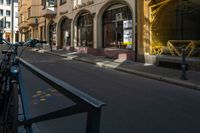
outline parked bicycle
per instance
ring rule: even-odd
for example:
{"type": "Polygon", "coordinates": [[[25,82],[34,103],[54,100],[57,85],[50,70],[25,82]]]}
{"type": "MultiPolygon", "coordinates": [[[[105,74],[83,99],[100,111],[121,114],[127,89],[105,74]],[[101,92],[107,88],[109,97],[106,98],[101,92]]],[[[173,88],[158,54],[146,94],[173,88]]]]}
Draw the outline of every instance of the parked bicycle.
{"type": "Polygon", "coordinates": [[[40,41],[36,39],[33,39],[26,42],[20,42],[13,44],[2,38],[0,38],[0,44],[7,45],[8,49],[2,51],[3,56],[2,60],[0,64],[0,133],[17,133],[18,112],[19,94],[18,96],[19,86],[18,78],[19,68],[19,64],[16,58],[17,56],[21,56],[22,53],[26,47],[34,47],[36,44],[41,43],[46,43],[46,41],[40,41]],[[18,48],[20,47],[24,47],[20,53],[18,55],[18,48]]]}

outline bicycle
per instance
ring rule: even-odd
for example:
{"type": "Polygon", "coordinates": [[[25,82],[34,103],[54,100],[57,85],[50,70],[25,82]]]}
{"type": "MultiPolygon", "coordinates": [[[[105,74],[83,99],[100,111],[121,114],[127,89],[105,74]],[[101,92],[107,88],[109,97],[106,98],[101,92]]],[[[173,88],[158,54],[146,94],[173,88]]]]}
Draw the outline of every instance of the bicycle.
{"type": "Polygon", "coordinates": [[[17,58],[18,54],[18,47],[24,46],[25,47],[18,56],[21,56],[26,47],[35,47],[36,44],[41,43],[48,43],[45,41],[40,41],[36,39],[33,39],[26,42],[20,42],[13,44],[2,38],[0,38],[0,44],[5,44],[9,47],[8,48],[7,50],[2,50],[3,58],[0,64],[0,132],[3,133],[16,133],[18,132],[18,128],[17,124],[18,120],[19,92],[19,86],[18,77],[19,69],[19,65],[16,58],[17,58]]]}

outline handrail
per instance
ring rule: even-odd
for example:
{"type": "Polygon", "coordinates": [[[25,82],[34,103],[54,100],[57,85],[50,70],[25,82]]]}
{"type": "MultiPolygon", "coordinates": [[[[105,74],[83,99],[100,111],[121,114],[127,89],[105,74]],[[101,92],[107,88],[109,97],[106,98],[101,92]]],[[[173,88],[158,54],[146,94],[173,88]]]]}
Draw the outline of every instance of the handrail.
{"type": "MultiPolygon", "coordinates": [[[[20,65],[22,65],[26,68],[31,72],[37,76],[56,89],[61,93],[76,103],[76,105],[63,109],[33,118],[26,117],[27,119],[28,120],[21,121],[19,122],[19,126],[23,125],[27,127],[34,123],[48,120],[53,119],[60,118],[58,117],[68,116],[79,113],[87,112],[87,124],[86,133],[99,133],[100,124],[101,108],[106,104],[98,100],[79,90],[65,82],[60,80],[45,72],[37,68],[31,64],[24,60],[18,57],[17,58],[17,59],[20,65]]],[[[20,86],[20,89],[24,89],[23,86],[20,86]]],[[[21,94],[21,97],[24,97],[23,94],[21,94]]],[[[26,115],[27,113],[28,112],[24,113],[26,115]]]]}

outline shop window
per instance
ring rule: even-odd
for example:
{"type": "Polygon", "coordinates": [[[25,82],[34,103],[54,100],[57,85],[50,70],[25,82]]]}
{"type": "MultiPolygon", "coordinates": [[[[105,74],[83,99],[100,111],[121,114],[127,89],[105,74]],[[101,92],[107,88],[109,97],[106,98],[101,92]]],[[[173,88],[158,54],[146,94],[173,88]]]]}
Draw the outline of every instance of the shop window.
{"type": "Polygon", "coordinates": [[[103,37],[104,43],[103,47],[123,48],[128,48],[132,49],[133,47],[133,38],[132,25],[133,27],[132,19],[132,15],[130,9],[126,6],[119,4],[118,5],[114,5],[107,9],[103,15],[103,37]]]}
{"type": "Polygon", "coordinates": [[[159,1],[152,2],[149,6],[149,13],[148,11],[150,26],[149,24],[150,31],[146,33],[150,35],[148,38],[149,44],[150,54],[159,55],[161,54],[164,55],[181,56],[181,48],[186,48],[186,55],[188,56],[195,57],[199,57],[200,55],[200,30],[199,26],[200,20],[200,5],[199,7],[200,2],[189,2],[188,0],[176,1],[169,1],[167,0],[163,1],[159,0],[159,1]]]}
{"type": "Polygon", "coordinates": [[[71,20],[70,20],[66,18],[66,19],[63,20],[61,24],[61,30],[62,28],[61,33],[61,43],[60,48],[63,48],[63,46],[70,46],[71,42],[71,20]]]}
{"type": "Polygon", "coordinates": [[[82,4],[82,0],[74,0],[74,7],[78,7],[77,6],[82,4]]]}
{"type": "Polygon", "coordinates": [[[78,47],[79,46],[93,47],[93,18],[91,14],[87,13],[80,15],[77,22],[77,29],[78,41],[77,39],[78,43],[78,47]]]}

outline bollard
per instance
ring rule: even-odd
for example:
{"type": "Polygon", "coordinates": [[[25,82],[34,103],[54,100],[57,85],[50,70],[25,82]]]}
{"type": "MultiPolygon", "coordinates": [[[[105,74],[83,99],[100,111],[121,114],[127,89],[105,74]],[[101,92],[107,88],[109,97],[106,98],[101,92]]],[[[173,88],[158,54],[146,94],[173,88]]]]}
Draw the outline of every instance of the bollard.
{"type": "Polygon", "coordinates": [[[181,49],[182,53],[182,57],[181,70],[181,80],[187,80],[186,71],[186,52],[185,48],[183,48],[181,49]]]}

